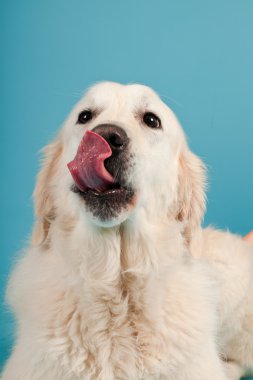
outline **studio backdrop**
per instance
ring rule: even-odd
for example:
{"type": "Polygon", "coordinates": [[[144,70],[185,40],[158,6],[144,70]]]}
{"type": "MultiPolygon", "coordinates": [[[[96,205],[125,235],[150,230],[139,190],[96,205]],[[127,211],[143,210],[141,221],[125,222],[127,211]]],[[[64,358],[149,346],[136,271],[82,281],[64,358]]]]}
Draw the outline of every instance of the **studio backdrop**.
{"type": "MultiPolygon", "coordinates": [[[[217,0],[130,0],[126,1],[112,0],[105,1],[65,0],[3,0],[0,7],[1,27],[1,151],[1,184],[0,188],[1,216],[1,253],[0,257],[1,281],[1,305],[8,275],[15,260],[27,243],[33,222],[32,194],[39,165],[39,150],[52,139],[62,122],[85,89],[95,82],[107,80],[128,83],[138,82],[153,87],[176,113],[186,132],[190,146],[205,162],[209,171],[207,211],[204,222],[243,235],[253,228],[253,59],[253,0],[217,0]]],[[[0,324],[1,364],[10,352],[12,331],[11,318],[5,307],[1,307],[0,324]]]]}

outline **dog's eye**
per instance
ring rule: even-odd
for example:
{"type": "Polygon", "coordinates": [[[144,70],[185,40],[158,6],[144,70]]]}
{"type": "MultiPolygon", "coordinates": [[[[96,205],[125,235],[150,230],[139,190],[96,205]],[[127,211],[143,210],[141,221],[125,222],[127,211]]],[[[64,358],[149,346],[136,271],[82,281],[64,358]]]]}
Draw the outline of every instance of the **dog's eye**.
{"type": "Polygon", "coordinates": [[[144,114],[143,119],[144,122],[148,127],[153,128],[161,128],[161,122],[159,118],[154,114],[150,112],[148,112],[144,114]]]}
{"type": "Polygon", "coordinates": [[[92,112],[89,110],[85,110],[81,112],[78,117],[78,123],[80,124],[84,124],[91,120],[92,118],[92,112]]]}

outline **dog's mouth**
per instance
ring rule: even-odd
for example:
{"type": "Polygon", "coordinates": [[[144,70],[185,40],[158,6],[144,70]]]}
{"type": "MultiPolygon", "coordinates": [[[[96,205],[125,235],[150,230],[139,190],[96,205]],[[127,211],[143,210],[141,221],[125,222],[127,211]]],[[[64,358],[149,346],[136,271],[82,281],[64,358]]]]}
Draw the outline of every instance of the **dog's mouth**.
{"type": "Polygon", "coordinates": [[[101,191],[89,188],[85,189],[87,190],[81,191],[74,183],[70,189],[75,193],[84,201],[86,208],[94,217],[102,222],[107,222],[111,220],[116,220],[123,210],[125,211],[134,206],[135,202],[135,192],[133,188],[120,185],[120,183],[116,183],[109,188],[101,191]]]}
{"type": "Polygon", "coordinates": [[[123,186],[118,183],[115,183],[109,188],[102,191],[98,191],[98,190],[90,188],[88,188],[83,191],[81,190],[74,184],[70,187],[73,192],[78,194],[84,198],[87,196],[92,195],[95,197],[102,198],[117,197],[122,196],[122,197],[127,194],[132,193],[134,192],[132,188],[123,186]]]}
{"type": "Polygon", "coordinates": [[[68,165],[71,175],[75,183],[70,187],[72,191],[84,199],[86,205],[92,214],[104,220],[116,217],[119,212],[130,204],[134,197],[134,191],[132,187],[126,184],[124,172],[126,172],[126,153],[115,154],[111,149],[109,145],[105,139],[99,135],[91,131],[87,131],[84,136],[78,148],[76,156],[68,165]]]}

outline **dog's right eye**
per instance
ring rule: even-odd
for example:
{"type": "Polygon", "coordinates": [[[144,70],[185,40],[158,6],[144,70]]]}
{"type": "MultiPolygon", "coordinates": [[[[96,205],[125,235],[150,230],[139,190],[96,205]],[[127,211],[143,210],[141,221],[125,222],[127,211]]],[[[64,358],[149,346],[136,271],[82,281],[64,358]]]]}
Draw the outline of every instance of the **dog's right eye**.
{"type": "Polygon", "coordinates": [[[80,124],[84,124],[91,120],[92,118],[92,112],[89,110],[85,110],[83,111],[79,114],[77,123],[80,124]]]}

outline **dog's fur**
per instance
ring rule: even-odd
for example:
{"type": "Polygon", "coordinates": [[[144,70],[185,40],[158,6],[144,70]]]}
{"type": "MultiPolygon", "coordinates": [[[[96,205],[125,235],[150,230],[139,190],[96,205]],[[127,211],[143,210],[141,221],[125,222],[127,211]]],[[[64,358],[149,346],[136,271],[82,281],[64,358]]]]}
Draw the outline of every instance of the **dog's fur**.
{"type": "Polygon", "coordinates": [[[36,218],[31,244],[15,268],[8,287],[8,300],[17,318],[17,341],[3,374],[2,380],[111,380],[115,379],[224,380],[238,380],[247,368],[253,368],[253,247],[236,236],[211,229],[201,229],[200,225],[205,207],[205,169],[202,161],[189,150],[182,129],[172,112],[151,89],[141,85],[122,85],[114,83],[102,83],[93,87],[72,111],[58,136],[44,151],[45,156],[34,194],[36,218]],[[129,154],[125,176],[126,184],[134,189],[135,195],[129,204],[117,211],[117,215],[109,220],[103,220],[86,205],[85,199],[71,190],[73,181],[66,164],[73,159],[85,131],[107,122],[116,124],[125,130],[130,140],[129,154]],[[147,111],[157,114],[162,122],[162,129],[150,129],[143,123],[142,116],[147,111]],[[86,125],[76,124],[79,112],[87,108],[94,110],[96,116],[86,125]]]}

